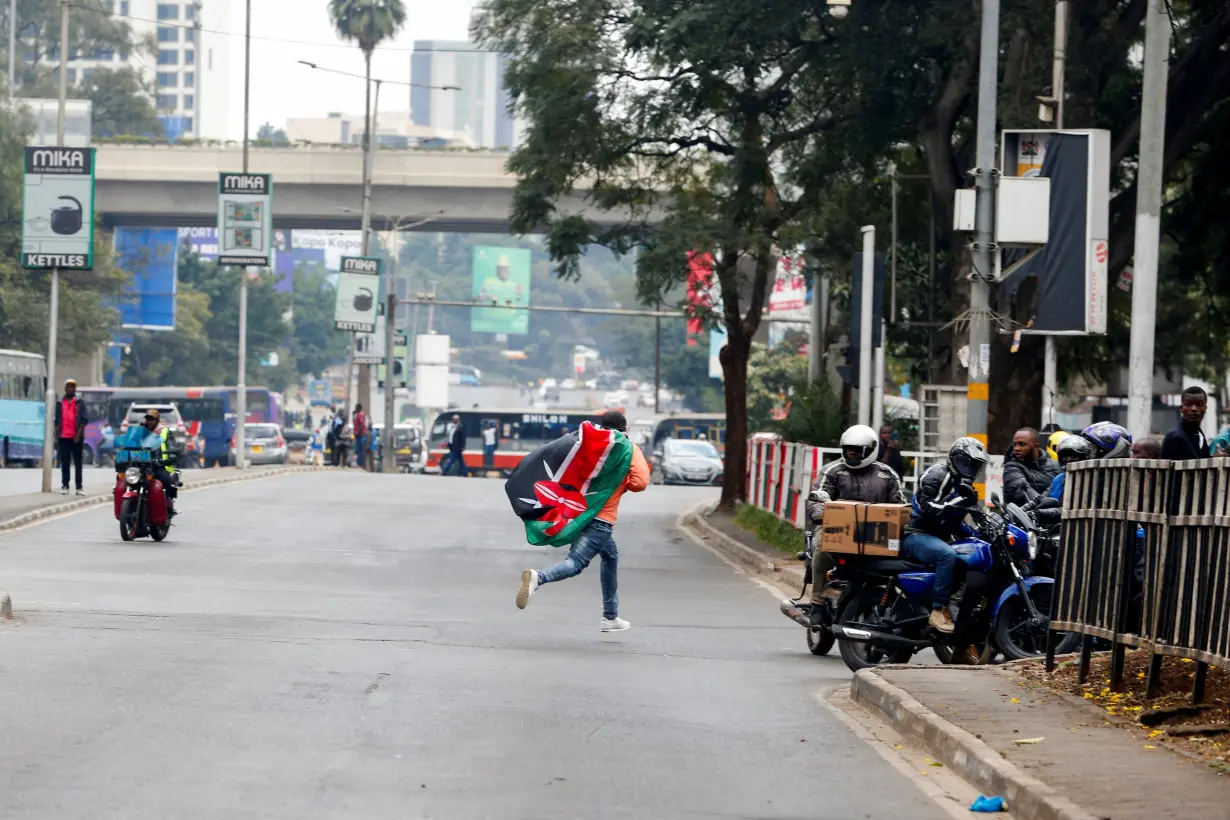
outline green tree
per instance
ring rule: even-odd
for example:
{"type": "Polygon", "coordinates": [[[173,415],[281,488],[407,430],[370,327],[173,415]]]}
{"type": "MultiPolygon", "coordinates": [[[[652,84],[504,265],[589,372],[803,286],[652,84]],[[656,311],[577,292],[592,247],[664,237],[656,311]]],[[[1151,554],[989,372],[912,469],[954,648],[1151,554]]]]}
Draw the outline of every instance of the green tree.
{"type": "Polygon", "coordinates": [[[356,42],[364,55],[366,76],[365,129],[365,151],[371,150],[370,128],[371,102],[371,61],[374,50],[381,43],[395,36],[405,22],[406,12],[403,0],[329,0],[328,9],[331,20],[338,35],[345,40],[356,42]]]}
{"type": "Polygon", "coordinates": [[[335,289],[327,285],[325,270],[318,266],[300,266],[294,272],[293,340],[290,348],[300,375],[320,374],[329,367],[346,360],[348,334],[334,330],[335,289]]]}
{"type": "Polygon", "coordinates": [[[276,128],[270,123],[266,122],[260,126],[256,135],[256,139],[261,142],[271,144],[277,146],[290,146],[290,141],[284,129],[276,128]]]}
{"type": "Polygon", "coordinates": [[[667,0],[637,3],[634,12],[611,0],[489,0],[476,19],[474,35],[510,58],[505,80],[518,112],[527,122],[526,139],[508,162],[518,179],[511,222],[517,232],[545,229],[549,254],[559,276],[577,278],[582,250],[595,242],[622,254],[637,248],[638,291],[644,303],[659,304],[686,281],[689,251],[714,251],[722,311],[705,319],[726,325],[729,340],[722,353],[728,438],[722,505],[729,508],[744,495],[748,421],[748,358],[765,303],[776,248],[799,241],[818,187],[808,151],[834,123],[832,114],[840,96],[855,87],[827,81],[831,23],[822,5],[791,0],[745,0],[683,7],[667,0]],[[626,213],[627,219],[616,225],[600,226],[571,209],[561,208],[581,179],[594,180],[584,197],[594,207],[626,213]]]}
{"type": "Polygon", "coordinates": [[[116,69],[96,69],[76,87],[76,93],[89,99],[92,104],[92,134],[97,137],[107,137],[124,135],[161,136],[162,126],[152,102],[150,90],[141,75],[128,66],[116,69]]]}

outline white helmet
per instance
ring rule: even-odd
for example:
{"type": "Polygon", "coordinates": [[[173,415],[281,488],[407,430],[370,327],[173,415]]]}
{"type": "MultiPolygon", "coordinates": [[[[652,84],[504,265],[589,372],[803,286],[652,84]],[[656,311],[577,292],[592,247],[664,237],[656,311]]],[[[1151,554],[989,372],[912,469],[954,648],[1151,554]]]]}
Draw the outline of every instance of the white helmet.
{"type": "Polygon", "coordinates": [[[871,427],[864,425],[856,425],[847,429],[843,434],[840,440],[843,460],[850,469],[863,469],[869,466],[875,461],[878,454],[879,444],[878,436],[871,427]],[[858,451],[856,453],[846,453],[850,449],[858,451]]]}

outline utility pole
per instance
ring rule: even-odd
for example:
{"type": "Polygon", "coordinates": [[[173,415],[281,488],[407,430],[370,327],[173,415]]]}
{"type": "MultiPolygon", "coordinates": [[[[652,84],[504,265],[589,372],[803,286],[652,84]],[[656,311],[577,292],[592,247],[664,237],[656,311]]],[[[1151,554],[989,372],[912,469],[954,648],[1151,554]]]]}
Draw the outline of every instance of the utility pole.
{"type": "Polygon", "coordinates": [[[1137,194],[1130,340],[1128,429],[1136,436],[1148,436],[1152,431],[1152,412],[1157,279],[1166,112],[1166,98],[1171,29],[1165,0],[1149,0],[1145,20],[1146,31],[1143,66],[1143,81],[1137,194]]]}
{"type": "Polygon", "coordinates": [[[811,316],[811,341],[809,346],[808,369],[808,384],[815,384],[820,378],[823,366],[822,362],[825,342],[825,331],[824,324],[827,305],[826,280],[824,275],[818,268],[813,274],[813,294],[811,316]]]}
{"type": "Polygon", "coordinates": [[[655,414],[660,414],[661,372],[661,316],[655,316],[655,363],[654,410],[655,414]]]}
{"type": "Polygon", "coordinates": [[[976,169],[977,178],[975,235],[973,244],[969,320],[967,404],[967,433],[986,445],[991,341],[989,298],[989,285],[993,270],[995,177],[994,161],[996,134],[997,85],[1000,0],[983,0],[982,11],[976,134],[976,169]]]}
{"type": "Polygon", "coordinates": [[[898,237],[898,177],[895,162],[890,168],[891,191],[890,268],[891,291],[890,302],[889,323],[895,324],[897,320],[897,259],[898,237]]]}
{"type": "Polygon", "coordinates": [[[8,82],[9,100],[12,101],[15,97],[16,78],[15,80],[16,59],[17,0],[10,0],[9,9],[9,18],[8,45],[9,49],[8,60],[8,82]]]}
{"type": "MultiPolygon", "coordinates": [[[[376,129],[378,100],[380,81],[367,80],[366,85],[366,101],[362,191],[361,242],[361,255],[366,256],[370,255],[372,230],[371,225],[371,194],[375,147],[373,143],[373,133],[376,129]],[[372,87],[375,82],[376,96],[373,102],[372,87]]],[[[364,364],[359,367],[357,403],[362,403],[370,407],[372,394],[373,370],[371,365],[364,364]]],[[[386,354],[391,352],[387,345],[392,327],[391,317],[386,315],[385,327],[386,345],[386,354]]],[[[347,412],[351,412],[352,406],[348,401],[346,406],[347,412]]]]}
{"type": "MultiPolygon", "coordinates": [[[[1054,121],[1056,129],[1064,129],[1065,68],[1067,32],[1067,0],[1056,0],[1055,9],[1052,85],[1052,94],[1054,101],[1054,121]]],[[[1042,401],[1041,428],[1053,422],[1055,405],[1058,387],[1057,364],[1057,341],[1054,335],[1048,333],[1045,337],[1044,364],[1044,379],[1042,401]]]]}
{"type": "MultiPolygon", "coordinates": [[[[241,268],[241,278],[239,300],[239,334],[236,401],[236,467],[242,471],[246,466],[246,448],[245,441],[247,405],[246,398],[247,314],[249,267],[241,268]]],[[[244,175],[249,171],[250,69],[251,17],[251,0],[246,1],[245,29],[244,100],[242,158],[244,175]]]]}
{"type": "MultiPolygon", "coordinates": [[[[58,337],[59,269],[53,268],[51,272],[49,302],[49,331],[46,366],[47,380],[45,392],[45,419],[42,461],[42,492],[49,493],[53,492],[52,477],[52,468],[54,457],[54,442],[58,437],[58,431],[54,429],[57,373],[58,337]]],[[[67,66],[69,43],[69,0],[61,0],[60,63],[58,108],[57,119],[57,145],[62,147],[65,143],[65,130],[67,83],[67,66]]],[[[10,64],[13,62],[10,50],[10,64]]]]}
{"type": "Polygon", "coordinates": [[[875,263],[875,226],[862,226],[863,249],[861,279],[859,384],[858,391],[858,414],[859,424],[868,425],[871,421],[872,415],[871,402],[872,398],[873,360],[873,314],[875,263]]]}

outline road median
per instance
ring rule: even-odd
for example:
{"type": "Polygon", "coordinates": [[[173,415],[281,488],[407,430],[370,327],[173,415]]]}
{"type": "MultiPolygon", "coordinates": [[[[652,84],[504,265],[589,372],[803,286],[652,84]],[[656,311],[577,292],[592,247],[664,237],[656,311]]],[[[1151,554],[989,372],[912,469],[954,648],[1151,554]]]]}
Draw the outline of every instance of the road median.
{"type": "MultiPolygon", "coordinates": [[[[34,494],[0,499],[0,532],[15,530],[67,513],[90,507],[112,503],[113,493],[109,490],[63,501],[50,494],[34,494]]],[[[234,468],[220,468],[228,472],[224,475],[208,475],[211,471],[188,471],[184,473],[185,482],[181,490],[185,492],[226,484],[297,473],[315,472],[334,468],[320,467],[309,465],[293,465],[271,468],[251,468],[241,471],[234,468]]]]}

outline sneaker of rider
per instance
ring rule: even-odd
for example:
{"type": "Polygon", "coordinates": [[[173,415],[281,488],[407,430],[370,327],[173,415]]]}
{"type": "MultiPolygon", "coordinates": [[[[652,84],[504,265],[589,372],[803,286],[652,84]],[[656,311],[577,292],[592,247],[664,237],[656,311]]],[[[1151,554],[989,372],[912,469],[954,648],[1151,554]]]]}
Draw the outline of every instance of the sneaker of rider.
{"type": "Polygon", "coordinates": [[[538,571],[531,569],[526,569],[522,571],[521,580],[521,584],[516,597],[516,605],[518,609],[524,609],[528,604],[529,600],[537,589],[539,585],[539,580],[538,571]]]}
{"type": "Polygon", "coordinates": [[[61,488],[60,493],[62,495],[68,495],[70,491],[68,487],[66,486],[61,488]]]}
{"type": "Polygon", "coordinates": [[[955,624],[946,608],[944,609],[937,609],[932,611],[928,620],[928,624],[939,633],[946,634],[952,634],[955,628],[955,624]]]}
{"type": "Polygon", "coordinates": [[[83,488],[77,488],[76,491],[76,495],[79,496],[85,496],[86,494],[83,488]]]}
{"type": "Polygon", "coordinates": [[[629,630],[632,624],[619,617],[612,619],[603,618],[601,621],[601,631],[605,633],[629,630]]]}

